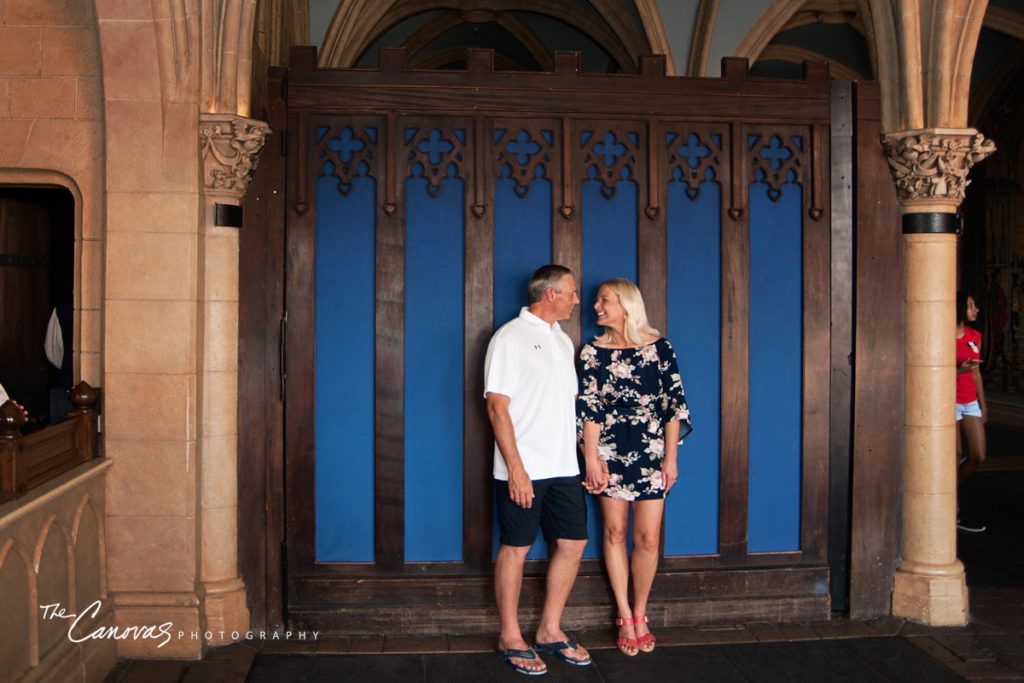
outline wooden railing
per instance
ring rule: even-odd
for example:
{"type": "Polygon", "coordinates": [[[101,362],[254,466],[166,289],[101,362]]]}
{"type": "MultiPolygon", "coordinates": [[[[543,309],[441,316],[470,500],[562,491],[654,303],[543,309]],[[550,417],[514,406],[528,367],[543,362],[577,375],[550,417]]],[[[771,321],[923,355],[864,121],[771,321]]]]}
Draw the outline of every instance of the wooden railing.
{"type": "Polygon", "coordinates": [[[69,391],[69,399],[75,407],[69,414],[69,419],[27,435],[22,435],[21,430],[27,420],[23,409],[12,401],[4,402],[0,409],[0,503],[14,499],[60,474],[94,458],[97,454],[97,414],[94,408],[97,392],[86,383],[82,382],[69,391]]]}

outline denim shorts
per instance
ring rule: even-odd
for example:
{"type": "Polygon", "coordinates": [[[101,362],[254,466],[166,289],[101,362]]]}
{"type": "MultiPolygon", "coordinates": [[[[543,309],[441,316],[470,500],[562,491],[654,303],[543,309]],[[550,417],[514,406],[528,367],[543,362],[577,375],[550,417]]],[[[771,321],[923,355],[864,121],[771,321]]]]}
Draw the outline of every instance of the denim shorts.
{"type": "Polygon", "coordinates": [[[979,402],[976,400],[972,402],[964,404],[956,403],[956,421],[958,422],[962,420],[964,416],[969,416],[981,418],[982,414],[979,402]]]}

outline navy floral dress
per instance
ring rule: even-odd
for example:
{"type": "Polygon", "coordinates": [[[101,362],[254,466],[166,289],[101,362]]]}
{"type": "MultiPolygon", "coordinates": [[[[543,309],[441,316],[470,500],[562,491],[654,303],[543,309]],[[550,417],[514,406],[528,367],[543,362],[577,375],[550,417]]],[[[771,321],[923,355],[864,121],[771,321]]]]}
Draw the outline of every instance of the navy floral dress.
{"type": "Polygon", "coordinates": [[[583,421],[595,422],[601,427],[598,454],[607,464],[610,476],[609,485],[602,495],[627,501],[665,498],[661,469],[664,456],[664,426],[668,421],[679,420],[679,444],[692,429],[675,352],[667,339],[660,339],[638,348],[618,349],[600,348],[591,343],[584,345],[580,352],[581,368],[577,408],[578,435],[582,444],[583,421]]]}

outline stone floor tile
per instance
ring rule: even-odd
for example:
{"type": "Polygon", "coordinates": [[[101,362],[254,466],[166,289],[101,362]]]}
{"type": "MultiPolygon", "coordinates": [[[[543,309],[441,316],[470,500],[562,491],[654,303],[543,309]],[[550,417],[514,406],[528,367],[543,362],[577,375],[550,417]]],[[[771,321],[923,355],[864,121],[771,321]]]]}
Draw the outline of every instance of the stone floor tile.
{"type": "Polygon", "coordinates": [[[986,680],[1021,680],[1021,674],[998,662],[955,662],[945,665],[950,669],[961,676],[971,681],[986,680]]]}
{"type": "Polygon", "coordinates": [[[805,624],[822,638],[844,638],[867,637],[878,636],[877,632],[864,622],[846,619],[835,619],[825,622],[813,622],[805,624]]]}
{"type": "Polygon", "coordinates": [[[917,647],[936,660],[943,663],[956,662],[962,661],[951,651],[933,638],[925,636],[906,637],[906,640],[917,647]]]}
{"type": "Polygon", "coordinates": [[[778,623],[769,622],[746,623],[747,630],[753,634],[759,642],[784,642],[790,640],[782,631],[778,623]]]}
{"type": "Polygon", "coordinates": [[[987,662],[996,661],[996,652],[986,641],[983,637],[972,634],[970,635],[944,635],[934,636],[934,640],[938,642],[955,654],[959,658],[965,661],[972,661],[987,662]]]}
{"type": "Polygon", "coordinates": [[[906,622],[903,618],[889,616],[876,619],[865,620],[864,623],[875,631],[880,635],[887,636],[894,636],[900,634],[906,622]]]}
{"type": "Polygon", "coordinates": [[[176,661],[144,660],[131,660],[118,680],[118,683],[177,683],[182,677],[188,666],[188,662],[176,661]]]}

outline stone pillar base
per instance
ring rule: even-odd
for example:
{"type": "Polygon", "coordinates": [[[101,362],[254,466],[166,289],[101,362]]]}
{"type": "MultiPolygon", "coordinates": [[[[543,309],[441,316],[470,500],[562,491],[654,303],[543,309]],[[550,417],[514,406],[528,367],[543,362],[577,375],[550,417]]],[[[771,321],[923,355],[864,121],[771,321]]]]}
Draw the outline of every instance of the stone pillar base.
{"type": "Polygon", "coordinates": [[[238,577],[230,580],[209,582],[204,583],[203,612],[206,627],[207,645],[221,645],[236,641],[244,637],[249,628],[249,614],[247,606],[244,583],[238,577]]]}
{"type": "Polygon", "coordinates": [[[199,600],[194,593],[119,593],[114,595],[114,621],[118,629],[123,633],[134,627],[136,636],[116,640],[118,657],[133,658],[202,659],[205,648],[200,617],[199,600]]]}
{"type": "Polygon", "coordinates": [[[954,626],[967,624],[968,618],[968,593],[962,564],[958,560],[951,568],[952,572],[935,573],[927,574],[914,572],[902,566],[896,570],[892,603],[892,615],[935,626],[954,626]]]}

